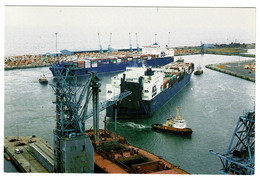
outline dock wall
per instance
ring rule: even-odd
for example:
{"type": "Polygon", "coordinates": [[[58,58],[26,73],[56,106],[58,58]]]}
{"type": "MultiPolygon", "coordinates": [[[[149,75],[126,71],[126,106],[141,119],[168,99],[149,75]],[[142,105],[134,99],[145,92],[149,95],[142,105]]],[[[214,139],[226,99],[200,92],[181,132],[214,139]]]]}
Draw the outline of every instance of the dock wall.
{"type": "MultiPolygon", "coordinates": [[[[220,72],[234,76],[240,78],[251,81],[251,82],[255,82],[255,78],[250,77],[236,72],[231,71],[226,69],[220,68],[217,66],[224,65],[226,64],[210,64],[205,66],[205,67],[209,69],[210,69],[220,72]]],[[[247,62],[245,61],[241,61],[241,63],[243,62],[247,62]]]]}

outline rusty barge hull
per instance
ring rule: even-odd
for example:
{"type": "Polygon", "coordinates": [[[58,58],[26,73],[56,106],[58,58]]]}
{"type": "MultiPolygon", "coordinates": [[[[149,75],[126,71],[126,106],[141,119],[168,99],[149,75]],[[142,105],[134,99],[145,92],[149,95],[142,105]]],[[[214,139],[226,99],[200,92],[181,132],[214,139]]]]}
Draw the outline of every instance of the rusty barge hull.
{"type": "Polygon", "coordinates": [[[95,168],[95,172],[97,171],[101,173],[113,173],[126,174],[130,173],[143,174],[190,174],[177,166],[175,166],[160,157],[141,149],[129,144],[125,137],[116,136],[110,131],[99,130],[99,143],[95,144],[93,141],[93,131],[89,130],[85,132],[91,137],[95,151],[94,156],[95,168]]]}

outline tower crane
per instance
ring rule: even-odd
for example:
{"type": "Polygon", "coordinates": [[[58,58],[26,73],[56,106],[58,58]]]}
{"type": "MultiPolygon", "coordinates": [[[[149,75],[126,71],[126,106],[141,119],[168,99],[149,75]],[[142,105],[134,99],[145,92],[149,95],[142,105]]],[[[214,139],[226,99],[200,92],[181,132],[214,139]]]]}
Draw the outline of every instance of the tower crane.
{"type": "Polygon", "coordinates": [[[129,41],[130,49],[129,50],[132,55],[133,50],[131,40],[131,33],[129,33],[129,41]]]}
{"type": "Polygon", "coordinates": [[[170,47],[170,32],[168,32],[168,47],[170,47]]]}
{"type": "Polygon", "coordinates": [[[100,49],[100,54],[101,58],[103,55],[102,44],[101,46],[100,36],[98,32],[99,47],[100,49]]]}
{"type": "Polygon", "coordinates": [[[54,63],[51,66],[56,75],[56,80],[55,84],[51,84],[56,96],[56,101],[54,102],[56,105],[56,126],[54,130],[54,171],[59,173],[64,172],[87,172],[92,172],[94,169],[94,150],[90,138],[85,135],[85,121],[89,118],[93,116],[93,127],[95,144],[99,144],[98,129],[99,131],[99,112],[114,104],[132,93],[128,91],[125,91],[109,100],[99,103],[100,81],[98,77],[92,72],[79,76],[77,73],[78,68],[75,63],[71,63],[64,66],[62,70],[54,63]],[[73,162],[77,161],[79,152],[84,162],[75,165],[73,162]],[[88,106],[92,96],[93,110],[88,113],[88,106]],[[88,149],[87,152],[83,150],[88,149]]]}
{"type": "Polygon", "coordinates": [[[157,40],[157,34],[155,34],[155,43],[152,45],[158,45],[157,40]]]}
{"type": "Polygon", "coordinates": [[[138,55],[140,51],[140,50],[139,46],[137,33],[134,34],[136,34],[136,38],[137,50],[138,55]]]}
{"type": "Polygon", "coordinates": [[[109,56],[111,51],[111,45],[112,37],[112,33],[110,33],[110,39],[108,47],[107,55],[109,56]]]}
{"type": "Polygon", "coordinates": [[[201,45],[201,54],[204,54],[204,43],[203,45],[202,41],[200,41],[201,45]]]}

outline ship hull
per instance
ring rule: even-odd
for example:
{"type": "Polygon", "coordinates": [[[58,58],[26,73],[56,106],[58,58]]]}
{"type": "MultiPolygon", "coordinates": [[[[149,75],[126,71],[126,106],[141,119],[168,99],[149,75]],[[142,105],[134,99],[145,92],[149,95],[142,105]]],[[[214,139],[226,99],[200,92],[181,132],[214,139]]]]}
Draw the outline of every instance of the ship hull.
{"type": "MultiPolygon", "coordinates": [[[[79,68],[76,73],[78,74],[76,75],[83,75],[89,72],[94,72],[98,74],[110,73],[115,72],[121,72],[126,70],[126,67],[142,67],[143,62],[146,66],[158,67],[156,66],[162,66],[170,63],[174,61],[174,57],[162,57],[164,58],[159,58],[148,60],[143,60],[129,61],[125,63],[114,63],[110,61],[112,60],[106,61],[109,63],[107,64],[98,64],[97,67],[93,67],[92,65],[89,67],[88,68],[84,67],[79,68]]],[[[73,63],[77,66],[79,67],[77,63],[78,62],[63,62],[61,63],[56,63],[56,68],[62,71],[64,65],[71,63],[73,63]]],[[[51,73],[52,71],[53,76],[56,76],[55,72],[52,67],[50,67],[51,73]]]]}
{"type": "Polygon", "coordinates": [[[195,70],[194,75],[199,75],[203,74],[203,70],[198,70],[200,71],[196,71],[195,70]]]}
{"type": "Polygon", "coordinates": [[[180,129],[176,128],[163,126],[162,124],[153,124],[152,127],[153,131],[154,130],[165,132],[176,134],[180,135],[184,135],[189,136],[191,135],[193,131],[189,128],[180,129]]]}
{"type": "MultiPolygon", "coordinates": [[[[117,110],[115,105],[107,108],[106,113],[107,116],[113,118],[115,117],[115,112],[116,110],[117,117],[120,119],[134,119],[132,118],[138,119],[151,118],[154,113],[166,103],[170,100],[182,89],[190,82],[191,74],[186,74],[181,80],[176,82],[169,88],[163,91],[152,99],[153,100],[149,101],[140,100],[140,96],[136,95],[134,98],[134,93],[133,93],[128,97],[123,100],[124,101],[129,101],[122,104],[118,103],[117,110]],[[138,104],[136,105],[132,105],[135,103],[132,101],[138,101],[134,104],[138,104]]],[[[136,92],[136,87],[134,88],[128,88],[127,90],[132,92],[136,92]]]]}

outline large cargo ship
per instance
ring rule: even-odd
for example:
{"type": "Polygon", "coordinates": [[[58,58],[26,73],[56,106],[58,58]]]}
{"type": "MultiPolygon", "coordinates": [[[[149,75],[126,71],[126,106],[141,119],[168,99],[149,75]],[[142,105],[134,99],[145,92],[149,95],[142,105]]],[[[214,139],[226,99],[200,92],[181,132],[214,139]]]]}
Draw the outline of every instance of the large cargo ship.
{"type": "Polygon", "coordinates": [[[111,106],[107,108],[106,113],[108,117],[115,117],[115,112],[117,115],[117,117],[122,119],[127,118],[138,118],[138,119],[151,117],[156,111],[172,98],[184,87],[189,83],[194,67],[194,63],[187,63],[173,62],[159,68],[141,67],[128,67],[124,73],[121,73],[116,76],[112,77],[111,84],[106,84],[106,98],[107,100],[120,93],[126,90],[130,91],[133,93],[127,97],[119,102],[117,106],[111,106]]]}
{"type": "MultiPolygon", "coordinates": [[[[174,48],[162,48],[158,45],[152,45],[150,46],[143,46],[141,54],[135,53],[128,53],[116,52],[112,53],[111,56],[105,56],[101,57],[96,53],[89,54],[80,58],[76,55],[77,56],[65,56],[59,59],[61,60],[55,62],[57,68],[61,70],[68,64],[73,64],[80,69],[76,70],[78,75],[84,74],[87,72],[95,72],[99,74],[111,72],[121,72],[126,70],[126,67],[141,67],[143,63],[144,65],[155,67],[160,66],[170,63],[174,61],[174,48]]],[[[57,76],[53,70],[50,66],[51,73],[52,71],[53,76],[57,76]]]]}

